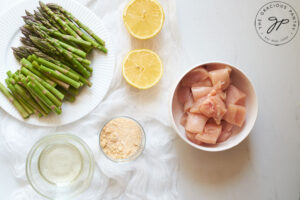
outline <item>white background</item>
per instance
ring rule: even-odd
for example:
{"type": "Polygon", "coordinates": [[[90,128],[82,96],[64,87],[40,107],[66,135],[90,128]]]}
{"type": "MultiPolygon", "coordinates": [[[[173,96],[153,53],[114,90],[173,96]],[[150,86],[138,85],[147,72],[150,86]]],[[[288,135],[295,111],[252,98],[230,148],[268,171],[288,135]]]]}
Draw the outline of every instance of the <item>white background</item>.
{"type": "MultiPolygon", "coordinates": [[[[177,0],[177,6],[179,29],[182,36],[182,42],[187,55],[187,66],[182,66],[182,71],[206,61],[225,61],[241,68],[253,82],[258,96],[259,106],[258,119],[252,132],[246,140],[238,146],[228,151],[217,153],[207,153],[192,148],[178,138],[175,143],[180,163],[178,183],[179,199],[231,199],[257,199],[300,200],[300,194],[300,51],[300,33],[289,43],[278,47],[272,46],[262,41],[256,33],[254,26],[255,15],[261,6],[270,1],[260,0],[177,0]]],[[[0,199],[7,199],[17,184],[6,160],[0,156],[0,199]]],[[[285,0],[294,7],[300,15],[300,0],[285,0]]],[[[0,0],[0,11],[5,9],[8,4],[15,1],[0,0]]],[[[4,147],[2,141],[0,141],[0,152],[4,147]]],[[[1,109],[0,117],[5,114],[1,109]]]]}

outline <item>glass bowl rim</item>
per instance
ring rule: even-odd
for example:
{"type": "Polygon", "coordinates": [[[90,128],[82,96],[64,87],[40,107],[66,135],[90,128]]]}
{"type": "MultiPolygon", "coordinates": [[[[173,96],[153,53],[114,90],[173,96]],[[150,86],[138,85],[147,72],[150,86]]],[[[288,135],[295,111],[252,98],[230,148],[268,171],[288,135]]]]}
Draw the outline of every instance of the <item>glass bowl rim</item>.
{"type": "Polygon", "coordinates": [[[76,196],[78,195],[88,188],[92,180],[94,173],[95,166],[93,153],[86,142],[84,140],[77,136],[69,133],[63,132],[56,132],[51,134],[48,134],[38,139],[33,145],[27,155],[25,168],[27,181],[28,181],[32,188],[40,195],[48,199],[52,199],[53,198],[39,191],[36,187],[32,182],[30,167],[32,157],[39,147],[52,138],[67,138],[72,139],[79,143],[81,145],[88,155],[89,159],[89,171],[88,175],[86,179],[88,184],[72,194],[66,198],[71,198],[76,196]]]}

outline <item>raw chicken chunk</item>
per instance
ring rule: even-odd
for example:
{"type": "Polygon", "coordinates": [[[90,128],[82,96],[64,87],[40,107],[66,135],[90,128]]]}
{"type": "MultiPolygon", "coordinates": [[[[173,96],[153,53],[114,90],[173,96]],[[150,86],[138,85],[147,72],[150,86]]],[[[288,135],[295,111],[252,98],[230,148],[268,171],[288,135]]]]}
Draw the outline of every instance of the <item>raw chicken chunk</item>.
{"type": "Polygon", "coordinates": [[[217,143],[223,142],[225,141],[231,136],[232,132],[233,125],[229,123],[225,122],[227,121],[222,121],[221,126],[222,124],[222,130],[220,135],[217,140],[217,143]]]}
{"type": "Polygon", "coordinates": [[[189,111],[193,113],[200,113],[200,106],[208,97],[206,96],[198,99],[196,100],[198,101],[195,101],[189,111]]]}
{"type": "Polygon", "coordinates": [[[208,72],[203,67],[199,67],[195,69],[190,72],[185,76],[181,82],[182,85],[188,87],[192,87],[193,84],[204,80],[208,78],[208,72]]]}
{"type": "Polygon", "coordinates": [[[216,144],[217,140],[220,135],[222,130],[222,126],[214,123],[207,123],[204,128],[204,132],[196,135],[195,138],[198,142],[199,141],[209,144],[216,144]]]}
{"type": "Polygon", "coordinates": [[[228,88],[226,94],[227,98],[226,99],[226,104],[227,106],[231,104],[241,105],[245,105],[246,98],[246,94],[233,85],[231,84],[228,88]]]}
{"type": "Polygon", "coordinates": [[[212,85],[212,84],[209,78],[206,79],[202,81],[193,83],[192,86],[193,87],[211,87],[212,85]]]}
{"type": "Polygon", "coordinates": [[[188,102],[185,102],[183,110],[185,111],[183,112],[188,112],[193,105],[194,103],[192,95],[190,95],[188,100],[186,101],[188,102]]]}
{"type": "Polygon", "coordinates": [[[195,139],[195,136],[198,134],[194,133],[193,133],[186,131],[186,135],[189,140],[194,143],[199,145],[203,143],[202,142],[195,139]]]}
{"type": "Polygon", "coordinates": [[[182,126],[185,126],[187,119],[187,113],[185,113],[181,116],[180,123],[182,126]]]}
{"type": "Polygon", "coordinates": [[[223,93],[222,86],[221,82],[220,82],[214,86],[208,95],[209,96],[215,96],[219,95],[219,97],[223,100],[227,99],[226,98],[226,94],[224,91],[223,93]]]}
{"type": "Polygon", "coordinates": [[[190,132],[195,133],[202,133],[205,125],[208,118],[203,115],[200,114],[188,113],[187,120],[186,119],[185,129],[190,132]]]}
{"type": "Polygon", "coordinates": [[[211,117],[215,120],[217,124],[221,124],[220,123],[227,110],[225,104],[219,96],[208,96],[199,106],[199,112],[209,118],[211,117]]]}
{"type": "Polygon", "coordinates": [[[192,87],[191,89],[194,100],[195,102],[198,99],[208,95],[211,91],[214,88],[210,87],[192,87]]]}
{"type": "Polygon", "coordinates": [[[228,105],[226,114],[225,114],[223,119],[229,123],[240,127],[242,126],[245,120],[246,114],[246,108],[243,106],[231,104],[229,105],[228,105]]]}
{"type": "Polygon", "coordinates": [[[214,70],[209,72],[209,76],[212,82],[213,86],[214,86],[220,82],[221,82],[222,86],[222,89],[226,89],[229,86],[230,82],[230,74],[228,70],[229,69],[217,69],[219,70],[214,70]]]}
{"type": "Polygon", "coordinates": [[[186,103],[188,101],[192,94],[191,93],[191,89],[188,87],[184,87],[181,85],[179,85],[177,92],[178,101],[182,104],[186,103]]]}

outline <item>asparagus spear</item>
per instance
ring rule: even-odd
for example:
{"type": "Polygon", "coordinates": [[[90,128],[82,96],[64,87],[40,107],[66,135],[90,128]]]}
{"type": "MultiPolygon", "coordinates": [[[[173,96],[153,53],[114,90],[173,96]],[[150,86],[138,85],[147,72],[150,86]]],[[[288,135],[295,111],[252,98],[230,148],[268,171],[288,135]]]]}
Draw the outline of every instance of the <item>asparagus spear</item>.
{"type": "Polygon", "coordinates": [[[71,85],[76,88],[78,88],[82,85],[80,83],[64,75],[58,71],[55,71],[46,67],[42,65],[40,65],[39,68],[39,70],[43,72],[43,73],[47,73],[52,76],[64,82],[66,82],[66,83],[71,85]]]}
{"type": "MultiPolygon", "coordinates": [[[[43,14],[44,18],[48,19],[48,20],[53,27],[54,30],[58,30],[58,32],[63,34],[67,34],[67,32],[62,28],[61,27],[49,14],[42,9],[43,8],[38,7],[38,9],[40,12],[42,16],[43,14]]],[[[66,42],[76,47],[79,47],[76,45],[77,44],[68,40],[66,40],[66,42]]]]}
{"type": "MultiPolygon", "coordinates": [[[[90,88],[92,85],[92,83],[88,80],[72,69],[59,61],[52,58],[39,51],[31,51],[31,53],[33,53],[37,55],[38,57],[42,58],[59,66],[62,68],[63,68],[73,73],[74,74],[79,77],[79,81],[83,83],[84,84],[88,85],[90,88]]],[[[46,66],[45,63],[44,65],[46,66]]],[[[74,80],[76,80],[75,78],[74,80]]],[[[29,50],[30,52],[30,49],[29,50]]]]}
{"type": "Polygon", "coordinates": [[[78,62],[70,52],[68,52],[62,48],[61,47],[61,46],[54,41],[49,38],[47,40],[53,44],[61,54],[73,64],[73,68],[74,66],[76,70],[77,71],[83,75],[83,77],[87,78],[90,77],[90,74],[81,63],[78,62]]]}
{"type": "Polygon", "coordinates": [[[96,41],[91,38],[86,34],[83,32],[74,24],[67,18],[66,19],[62,13],[61,13],[57,15],[64,20],[67,24],[70,27],[84,40],[90,42],[93,46],[93,47],[97,48],[105,53],[107,53],[107,49],[102,45],[97,43],[96,41]]]}
{"type": "Polygon", "coordinates": [[[32,31],[30,27],[31,26],[27,26],[25,25],[20,28],[20,29],[23,35],[28,38],[30,35],[36,36],[37,35],[33,32],[32,31]]]}
{"type": "Polygon", "coordinates": [[[42,9],[51,17],[62,27],[64,31],[73,36],[77,38],[81,38],[76,34],[76,32],[71,29],[65,22],[54,13],[53,13],[49,7],[48,9],[48,5],[47,7],[43,2],[39,1],[39,3],[42,9]]]}
{"type": "Polygon", "coordinates": [[[43,93],[33,82],[29,81],[27,84],[27,85],[35,94],[41,101],[47,105],[47,107],[54,111],[57,114],[61,114],[61,110],[54,105],[52,101],[47,98],[48,97],[43,94],[43,93]]]}
{"type": "Polygon", "coordinates": [[[30,39],[35,46],[45,53],[52,56],[53,55],[58,55],[58,54],[55,47],[54,47],[47,41],[37,37],[33,36],[29,36],[30,39]]]}
{"type": "MultiPolygon", "coordinates": [[[[15,84],[15,88],[17,93],[37,111],[43,115],[44,116],[48,115],[46,114],[48,113],[45,113],[43,109],[39,106],[40,105],[36,103],[34,99],[27,90],[26,90],[18,84],[15,84]]],[[[13,80],[17,81],[16,79],[13,80]]]]}
{"type": "MultiPolygon", "coordinates": [[[[63,63],[59,61],[61,59],[57,56],[55,56],[51,55],[51,57],[48,55],[47,55],[44,53],[39,49],[34,47],[28,46],[22,46],[18,48],[25,48],[28,53],[29,51],[31,55],[34,54],[35,54],[39,57],[43,58],[49,61],[56,63],[63,64],[63,63]]],[[[28,56],[30,55],[26,56],[26,59],[28,56]]]]}
{"type": "Polygon", "coordinates": [[[36,61],[40,64],[45,66],[51,69],[56,70],[67,76],[76,81],[80,80],[79,79],[79,76],[76,74],[67,69],[61,67],[51,62],[39,57],[36,57],[34,54],[33,56],[35,61],[36,61]]]}
{"type": "Polygon", "coordinates": [[[92,85],[92,83],[75,71],[69,67],[57,60],[45,54],[38,49],[33,47],[23,46],[24,47],[13,48],[14,52],[14,54],[18,54],[15,56],[19,56],[21,57],[20,59],[24,57],[24,54],[27,55],[25,56],[26,58],[30,55],[26,53],[28,52],[29,50],[30,54],[35,54],[39,57],[44,59],[50,62],[54,63],[62,68],[63,68],[71,72],[77,76],[79,77],[79,81],[80,81],[85,84],[89,86],[90,88],[92,85]],[[27,51],[24,53],[23,52],[23,51],[27,51]],[[24,48],[25,50],[22,49],[24,48]]]}
{"type": "MultiPolygon", "coordinates": [[[[49,83],[49,82],[50,81],[54,83],[53,87],[54,86],[59,85],[67,89],[69,88],[69,85],[68,84],[63,82],[59,80],[54,77],[50,76],[46,74],[45,75],[38,71],[38,67],[36,70],[33,64],[29,62],[25,67],[29,69],[32,72],[44,80],[49,83]],[[50,80],[48,81],[46,80],[50,80]]],[[[31,55],[29,57],[28,55],[28,60],[31,61],[33,61],[33,59],[31,55]]],[[[21,62],[28,62],[23,60],[25,59],[21,59],[21,62]]],[[[38,65],[38,63],[33,63],[36,65],[38,65]]]]}
{"type": "Polygon", "coordinates": [[[63,34],[58,31],[51,29],[47,29],[46,27],[40,26],[39,27],[39,28],[46,32],[50,35],[52,35],[56,37],[61,38],[68,41],[73,42],[77,44],[82,45],[87,47],[91,47],[92,44],[90,42],[80,39],[77,38],[70,35],[63,34]]]}
{"type": "Polygon", "coordinates": [[[84,58],[77,56],[79,55],[73,54],[74,58],[78,61],[80,62],[85,66],[89,66],[91,63],[91,61],[87,59],[84,59],[84,58]]]}
{"type": "Polygon", "coordinates": [[[33,114],[33,110],[34,111],[31,106],[26,103],[18,94],[16,91],[16,90],[13,84],[10,83],[10,80],[9,82],[7,78],[5,81],[8,88],[11,92],[14,98],[17,99],[17,100],[24,109],[28,114],[29,115],[33,114]]]}
{"type": "Polygon", "coordinates": [[[79,91],[78,89],[71,87],[70,87],[67,92],[70,94],[74,96],[78,95],[79,91]]]}
{"type": "MultiPolygon", "coordinates": [[[[68,89],[70,85],[58,79],[53,76],[50,75],[52,74],[44,73],[46,76],[59,85],[67,89],[68,89]]],[[[40,71],[39,63],[37,61],[33,61],[32,64],[34,68],[40,71]]]]}
{"type": "Polygon", "coordinates": [[[20,40],[23,44],[27,46],[34,47],[35,46],[30,39],[25,37],[21,37],[20,40]]]}
{"type": "Polygon", "coordinates": [[[31,76],[27,76],[27,80],[28,79],[34,83],[43,93],[44,94],[57,106],[60,107],[62,105],[61,101],[60,101],[50,92],[37,80],[33,77],[31,76]]]}
{"type": "Polygon", "coordinates": [[[50,17],[52,16],[49,16],[47,12],[44,11],[41,7],[37,7],[37,8],[39,11],[44,17],[46,19],[50,22],[51,25],[52,23],[52,27],[53,26],[59,31],[62,33],[66,33],[55,20],[50,17]]]}
{"type": "Polygon", "coordinates": [[[69,90],[67,91],[62,88],[58,87],[57,89],[65,95],[65,100],[70,102],[74,102],[76,99],[77,98],[73,95],[69,93],[69,90]]]}
{"type": "Polygon", "coordinates": [[[25,58],[22,58],[20,62],[22,66],[26,67],[28,69],[33,73],[35,74],[42,79],[51,85],[55,87],[56,85],[56,83],[55,83],[43,74],[37,70],[33,67],[30,61],[25,58]]]}
{"type": "Polygon", "coordinates": [[[25,10],[25,14],[28,16],[32,16],[34,15],[29,12],[30,11],[25,10]]]}
{"type": "Polygon", "coordinates": [[[20,47],[16,48],[12,47],[13,53],[15,57],[17,60],[22,60],[20,59],[25,58],[29,56],[30,54],[31,53],[27,51],[27,49],[22,48],[24,47],[20,47]]]}
{"type": "Polygon", "coordinates": [[[16,83],[14,79],[12,78],[12,74],[9,74],[7,73],[9,77],[6,79],[5,80],[5,81],[7,87],[15,98],[16,98],[26,111],[30,116],[33,112],[33,110],[31,106],[28,106],[28,104],[24,102],[23,98],[20,97],[15,88],[15,83],[16,83]]]}
{"type": "MultiPolygon", "coordinates": [[[[83,67],[84,68],[80,62],[78,65],[78,61],[84,63],[85,65],[85,66],[90,64],[90,61],[86,59],[84,59],[75,54],[73,54],[67,50],[65,49],[52,38],[41,32],[40,33],[42,36],[48,39],[43,39],[32,36],[29,36],[32,42],[42,51],[48,54],[52,55],[56,55],[61,54],[71,62],[76,69],[79,68],[83,67]],[[77,61],[72,61],[71,57],[75,57],[73,58],[77,61]],[[71,56],[66,57],[66,55],[65,53],[69,54],[71,56]]],[[[82,74],[85,76],[86,76],[86,74],[82,74]]],[[[81,71],[78,72],[82,73],[81,71]]],[[[82,72],[85,73],[87,72],[82,72]]]]}
{"type": "Polygon", "coordinates": [[[57,79],[54,77],[47,74],[46,75],[50,80],[54,81],[57,85],[62,87],[66,89],[69,89],[70,85],[62,81],[57,79]]]}
{"type": "Polygon", "coordinates": [[[68,44],[53,38],[53,39],[59,43],[62,47],[71,52],[78,55],[79,56],[83,58],[87,57],[86,56],[86,53],[83,51],[79,49],[68,44]]]}
{"type": "Polygon", "coordinates": [[[60,92],[54,87],[49,84],[37,76],[26,68],[24,67],[21,68],[21,73],[25,75],[26,76],[32,76],[38,80],[39,80],[41,84],[53,94],[61,100],[63,100],[64,96],[61,92],[60,92]]]}
{"type": "Polygon", "coordinates": [[[53,26],[40,12],[36,11],[34,11],[34,15],[35,19],[41,22],[45,27],[50,28],[56,30],[57,30],[56,27],[53,26]]]}
{"type": "Polygon", "coordinates": [[[0,85],[0,90],[8,99],[15,107],[24,119],[28,118],[29,116],[29,115],[25,110],[20,104],[12,95],[5,87],[1,82],[0,85]]]}
{"type": "Polygon", "coordinates": [[[44,115],[48,115],[51,111],[38,97],[30,87],[28,87],[26,80],[26,78],[21,75],[20,80],[21,81],[23,85],[35,100],[40,106],[44,112],[45,113],[47,113],[44,115]]]}
{"type": "Polygon", "coordinates": [[[58,5],[53,3],[50,3],[46,5],[52,9],[56,9],[60,11],[65,14],[70,21],[72,20],[73,21],[81,28],[84,30],[92,37],[101,45],[104,46],[105,44],[105,42],[99,37],[90,29],[81,22],[69,12],[62,7],[58,5]]]}
{"type": "MultiPolygon", "coordinates": [[[[80,49],[77,48],[73,46],[61,41],[54,38],[51,39],[58,43],[64,48],[73,53],[84,58],[86,57],[86,53],[80,49]]],[[[40,27],[34,24],[32,24],[32,28],[34,33],[38,34],[40,37],[45,38],[45,39],[50,37],[47,33],[39,28],[40,27]]]]}

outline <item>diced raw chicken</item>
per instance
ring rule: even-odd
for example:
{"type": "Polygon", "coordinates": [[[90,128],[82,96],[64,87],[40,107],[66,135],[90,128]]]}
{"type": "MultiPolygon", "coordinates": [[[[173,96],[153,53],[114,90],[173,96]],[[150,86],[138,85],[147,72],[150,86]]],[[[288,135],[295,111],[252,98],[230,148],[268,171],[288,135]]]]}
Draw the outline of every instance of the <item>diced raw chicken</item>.
{"type": "Polygon", "coordinates": [[[230,66],[226,65],[207,65],[206,67],[207,71],[211,71],[221,69],[227,69],[230,74],[232,70],[232,68],[230,66]]]}
{"type": "Polygon", "coordinates": [[[195,101],[189,111],[193,113],[200,113],[200,106],[208,97],[206,96],[198,99],[196,100],[198,101],[195,101]]]}
{"type": "Polygon", "coordinates": [[[199,141],[198,141],[195,139],[196,133],[193,133],[186,131],[186,135],[189,140],[194,143],[199,145],[203,143],[199,141]]]}
{"type": "Polygon", "coordinates": [[[180,123],[182,126],[185,126],[187,119],[187,113],[185,113],[181,116],[180,123]]]}
{"type": "Polygon", "coordinates": [[[222,130],[222,126],[214,123],[207,123],[204,128],[204,132],[196,135],[195,138],[198,142],[199,141],[209,144],[216,144],[217,140],[220,135],[222,130]]]}
{"type": "Polygon", "coordinates": [[[188,101],[192,94],[191,95],[191,91],[189,87],[185,87],[180,84],[178,87],[177,92],[178,101],[182,104],[184,104],[188,101]]]}
{"type": "Polygon", "coordinates": [[[231,136],[232,132],[233,125],[225,121],[222,121],[221,126],[222,124],[222,130],[220,135],[217,140],[217,143],[223,142],[225,141],[231,136]]]}
{"type": "Polygon", "coordinates": [[[197,82],[193,84],[192,83],[192,87],[211,87],[212,85],[212,84],[209,78],[206,79],[202,81],[197,82]]]}
{"type": "Polygon", "coordinates": [[[186,103],[185,103],[183,108],[184,112],[188,112],[193,105],[194,103],[192,96],[191,94],[189,97],[189,98],[186,103]]]}
{"type": "Polygon", "coordinates": [[[188,87],[192,87],[193,84],[204,80],[208,78],[208,72],[203,67],[199,67],[195,69],[190,72],[182,79],[181,84],[184,86],[188,87]]]}
{"type": "Polygon", "coordinates": [[[231,84],[228,88],[226,94],[227,98],[226,99],[226,104],[227,106],[231,104],[242,105],[244,106],[245,104],[246,98],[246,94],[233,85],[231,84]]]}
{"type": "Polygon", "coordinates": [[[245,120],[246,114],[246,108],[243,106],[231,104],[229,105],[228,105],[226,114],[225,114],[223,119],[229,123],[235,125],[239,126],[240,127],[242,126],[245,120]]]}
{"type": "Polygon", "coordinates": [[[183,78],[177,92],[179,102],[184,106],[184,113],[181,117],[180,122],[185,129],[187,138],[192,142],[196,144],[201,144],[205,143],[210,144],[214,144],[226,141],[231,136],[234,125],[241,127],[244,123],[246,116],[246,108],[244,107],[246,99],[246,94],[233,85],[230,84],[230,75],[232,68],[227,65],[209,65],[204,67],[199,67],[191,72],[183,78]]]}
{"type": "Polygon", "coordinates": [[[230,82],[230,74],[228,70],[229,69],[217,69],[219,70],[214,70],[209,72],[209,76],[212,82],[213,86],[214,86],[220,82],[221,82],[222,86],[222,89],[226,89],[229,86],[230,82]]]}
{"type": "Polygon", "coordinates": [[[192,87],[191,89],[194,100],[195,102],[198,99],[203,97],[209,94],[213,88],[211,87],[192,87]]]}
{"type": "Polygon", "coordinates": [[[221,98],[217,95],[218,96],[210,96],[205,99],[199,106],[199,112],[207,117],[211,117],[215,120],[217,124],[221,124],[220,123],[223,117],[227,110],[225,104],[221,98]]]}
{"type": "Polygon", "coordinates": [[[226,94],[224,91],[223,93],[222,86],[221,82],[218,82],[212,89],[208,95],[209,96],[215,96],[219,95],[219,97],[223,100],[227,99],[226,98],[226,94]]]}
{"type": "Polygon", "coordinates": [[[188,113],[187,120],[186,119],[185,129],[190,132],[195,133],[202,133],[205,125],[208,118],[200,114],[198,114],[188,113]]]}

